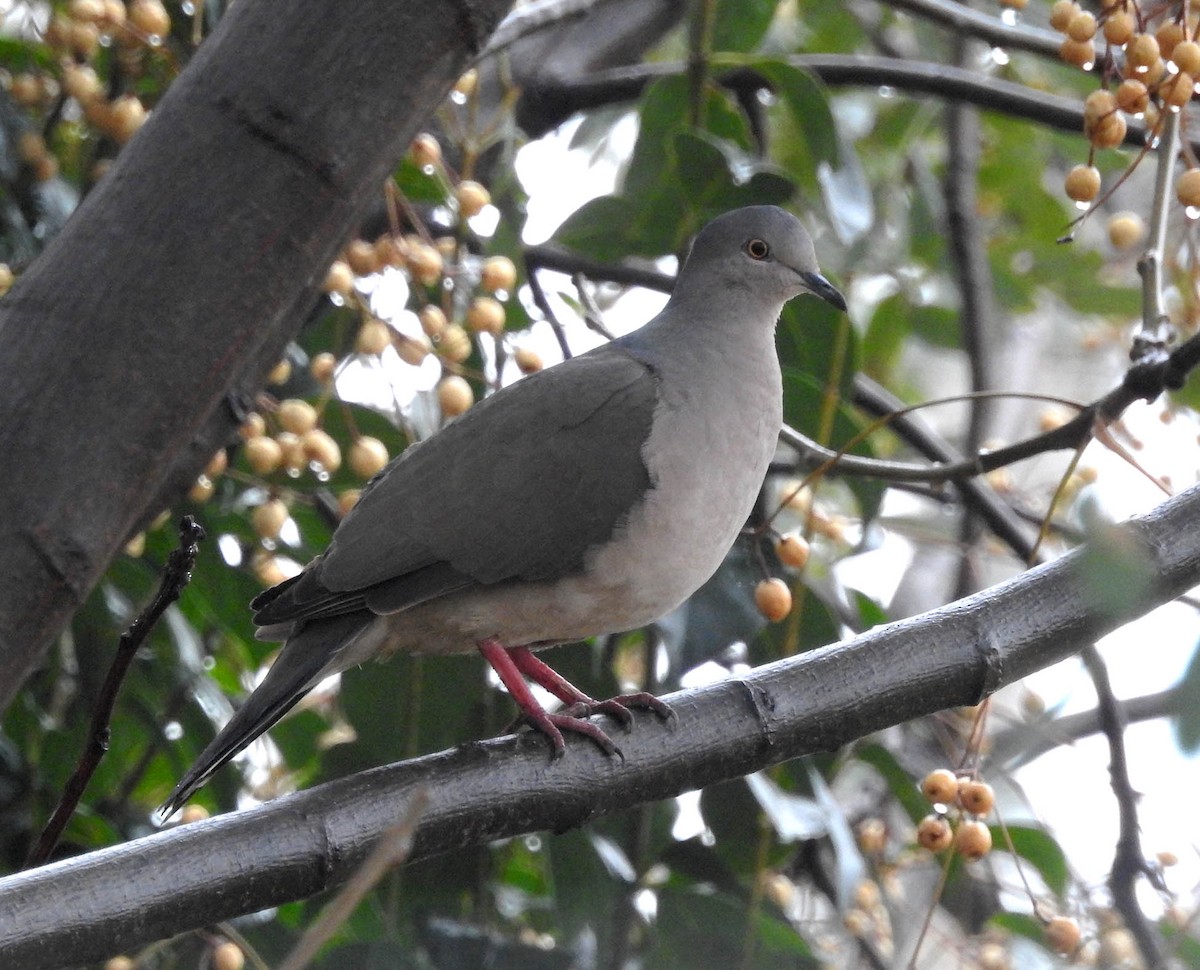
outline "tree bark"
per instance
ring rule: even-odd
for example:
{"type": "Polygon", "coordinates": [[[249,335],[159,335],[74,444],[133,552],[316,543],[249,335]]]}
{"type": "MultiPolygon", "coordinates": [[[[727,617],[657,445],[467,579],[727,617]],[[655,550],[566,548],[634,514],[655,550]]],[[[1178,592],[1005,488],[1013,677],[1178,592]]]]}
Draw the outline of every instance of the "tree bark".
{"type": "Polygon", "coordinates": [[[324,271],[418,128],[491,33],[510,0],[422,3],[393,0],[274,0],[234,4],[101,183],[0,305],[0,450],[7,466],[0,480],[0,709],[4,708],[123,543],[141,522],[178,496],[238,424],[236,401],[254,393],[311,306],[324,271]]]}
{"type": "Polygon", "coordinates": [[[608,759],[586,740],[571,738],[566,758],[551,764],[541,737],[502,738],[364,772],[248,810],[180,827],[0,880],[0,947],[6,970],[38,970],[97,959],[179,932],[321,892],[346,880],[420,789],[430,800],[420,819],[410,860],[536,830],[560,831],[602,815],[724,781],[806,753],[831,750],[870,732],[951,706],[967,704],[1071,655],[1110,631],[1200,583],[1200,487],[1195,487],[1145,516],[1102,535],[1070,554],[967,599],[699,690],[681,692],[667,698],[679,717],[673,728],[641,712],[630,734],[619,735],[625,760],[608,759]]]}

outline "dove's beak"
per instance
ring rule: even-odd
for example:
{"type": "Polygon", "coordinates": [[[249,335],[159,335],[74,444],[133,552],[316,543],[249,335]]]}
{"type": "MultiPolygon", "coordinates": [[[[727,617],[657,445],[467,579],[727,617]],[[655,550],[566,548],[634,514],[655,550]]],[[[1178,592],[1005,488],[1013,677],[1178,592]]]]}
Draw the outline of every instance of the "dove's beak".
{"type": "Polygon", "coordinates": [[[847,311],[847,305],[844,297],[841,292],[819,273],[813,272],[800,274],[803,283],[810,292],[824,300],[843,312],[847,311]]]}

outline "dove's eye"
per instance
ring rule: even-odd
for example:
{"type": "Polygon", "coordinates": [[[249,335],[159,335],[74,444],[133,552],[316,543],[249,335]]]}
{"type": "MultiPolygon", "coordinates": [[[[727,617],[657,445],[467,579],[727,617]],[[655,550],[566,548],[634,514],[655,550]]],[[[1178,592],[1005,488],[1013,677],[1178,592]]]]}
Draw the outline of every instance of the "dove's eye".
{"type": "Polygon", "coordinates": [[[766,242],[757,238],[749,240],[744,247],[746,253],[753,259],[760,261],[764,260],[770,255],[770,247],[766,242]]]}

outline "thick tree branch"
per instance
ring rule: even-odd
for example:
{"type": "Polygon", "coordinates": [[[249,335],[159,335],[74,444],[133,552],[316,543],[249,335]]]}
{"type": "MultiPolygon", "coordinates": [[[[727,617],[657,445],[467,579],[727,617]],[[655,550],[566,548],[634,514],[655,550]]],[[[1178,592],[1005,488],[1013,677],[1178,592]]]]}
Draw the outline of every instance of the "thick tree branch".
{"type": "Polygon", "coordinates": [[[0,949],[10,970],[56,967],[102,957],[172,933],[318,892],[346,880],[418,789],[427,789],[431,798],[413,848],[413,859],[538,829],[562,830],[605,814],[742,775],[807,752],[831,750],[875,730],[947,707],[967,704],[1061,659],[1200,582],[1200,491],[1198,486],[1074,552],[970,598],[834,645],[763,667],[713,686],[670,696],[679,721],[672,731],[652,716],[638,717],[633,732],[621,738],[625,762],[609,760],[587,743],[571,743],[567,758],[551,765],[540,738],[500,738],[355,775],[254,809],[197,823],[0,880],[0,949]]]}
{"type": "Polygon", "coordinates": [[[223,404],[255,387],[302,321],[326,267],[420,124],[487,39],[509,0],[414,4],[378,0],[283,0],[233,5],[110,172],[0,305],[0,448],[10,461],[0,485],[0,705],[5,706],[134,527],[180,493],[237,424],[235,409],[223,404]]]}

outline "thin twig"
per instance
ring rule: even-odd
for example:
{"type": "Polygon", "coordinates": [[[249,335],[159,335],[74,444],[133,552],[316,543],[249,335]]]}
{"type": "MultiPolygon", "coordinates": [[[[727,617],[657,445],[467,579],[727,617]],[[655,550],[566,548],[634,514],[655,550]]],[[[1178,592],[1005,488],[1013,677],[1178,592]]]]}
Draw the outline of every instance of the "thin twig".
{"type": "Polygon", "coordinates": [[[139,648],[170,604],[177,600],[190,579],[198,551],[198,545],[206,533],[191,515],[185,515],[179,525],[179,547],[171,553],[155,597],[121,636],[116,653],[96,702],[84,749],[54,812],[26,861],[25,868],[37,867],[48,860],[80,800],[87,785],[108,748],[112,715],[119,689],[139,648]]]}
{"type": "Polygon", "coordinates": [[[1133,357],[1137,360],[1152,347],[1162,347],[1166,341],[1165,329],[1169,326],[1164,308],[1163,291],[1163,270],[1165,259],[1168,217],[1172,201],[1171,197],[1182,112],[1170,112],[1164,122],[1158,154],[1149,238],[1146,251],[1138,262],[1138,269],[1143,281],[1143,314],[1140,330],[1134,338],[1133,357]]]}
{"type": "Polygon", "coordinates": [[[1125,719],[1120,703],[1114,695],[1105,662],[1093,644],[1081,650],[1080,656],[1097,691],[1097,706],[1101,727],[1109,745],[1111,786],[1119,809],[1119,832],[1109,883],[1114,905],[1137,943],[1145,966],[1158,967],[1163,963],[1157,933],[1147,920],[1136,897],[1136,884],[1139,876],[1145,875],[1154,880],[1157,874],[1147,862],[1142,852],[1137,809],[1138,794],[1130,781],[1124,742],[1125,719]]]}

